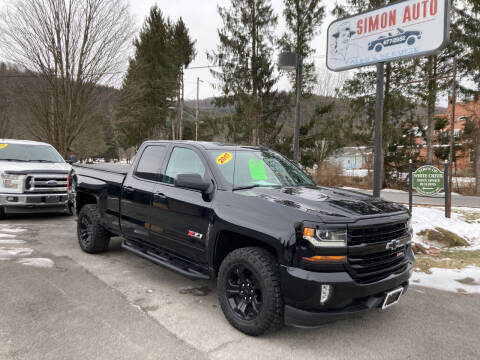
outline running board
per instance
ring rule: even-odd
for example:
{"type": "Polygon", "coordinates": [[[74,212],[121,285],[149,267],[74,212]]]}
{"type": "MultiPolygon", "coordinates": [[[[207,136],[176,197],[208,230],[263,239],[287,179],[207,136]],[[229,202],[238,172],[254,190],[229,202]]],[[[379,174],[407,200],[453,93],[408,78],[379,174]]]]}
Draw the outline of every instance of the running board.
{"type": "Polygon", "coordinates": [[[188,267],[188,264],[183,264],[186,266],[184,267],[176,264],[164,258],[147,251],[145,251],[129,244],[124,240],[121,247],[154,263],[192,279],[200,279],[207,280],[211,278],[208,274],[197,271],[188,267]]]}

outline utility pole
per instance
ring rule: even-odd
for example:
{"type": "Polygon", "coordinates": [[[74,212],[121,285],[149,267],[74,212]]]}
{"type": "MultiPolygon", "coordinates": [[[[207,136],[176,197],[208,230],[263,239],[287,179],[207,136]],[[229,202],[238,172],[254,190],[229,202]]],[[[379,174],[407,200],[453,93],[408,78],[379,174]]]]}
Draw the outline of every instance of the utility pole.
{"type": "Polygon", "coordinates": [[[299,162],[299,136],[301,112],[301,99],[303,68],[303,58],[300,56],[298,56],[297,73],[297,83],[296,106],[295,126],[294,139],[294,161],[297,165],[299,162]]]}
{"type": "Polygon", "coordinates": [[[200,81],[198,76],[197,79],[197,88],[196,105],[196,127],[195,140],[198,141],[198,137],[199,119],[199,83],[200,81]]]}
{"type": "Polygon", "coordinates": [[[384,63],[377,63],[376,86],[376,112],[375,125],[374,163],[373,195],[373,196],[379,198],[382,184],[383,166],[383,153],[382,142],[383,120],[384,83],[384,63]]]}
{"type": "Polygon", "coordinates": [[[183,140],[183,120],[184,100],[184,72],[183,67],[182,65],[181,82],[181,95],[180,106],[179,125],[179,140],[183,140]]]}
{"type": "Polygon", "coordinates": [[[456,59],[454,56],[453,61],[453,65],[452,88],[452,95],[451,116],[450,143],[449,162],[450,166],[449,167],[449,176],[448,183],[449,181],[448,192],[448,200],[447,204],[446,217],[449,218],[451,217],[451,201],[453,181],[452,177],[453,177],[454,154],[455,150],[454,142],[455,142],[454,128],[455,120],[455,115],[456,93],[456,72],[457,68],[456,63],[456,59]]]}

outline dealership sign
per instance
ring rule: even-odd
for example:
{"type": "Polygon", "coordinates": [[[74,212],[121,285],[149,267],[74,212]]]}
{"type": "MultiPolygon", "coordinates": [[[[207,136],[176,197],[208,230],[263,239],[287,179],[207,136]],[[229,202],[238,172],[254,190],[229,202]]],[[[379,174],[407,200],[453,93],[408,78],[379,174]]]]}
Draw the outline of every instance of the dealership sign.
{"type": "Polygon", "coordinates": [[[330,24],[327,33],[327,67],[333,71],[340,71],[383,62],[387,62],[417,56],[433,54],[439,51],[448,41],[449,8],[448,0],[409,0],[395,3],[356,15],[336,20],[330,24]]]}

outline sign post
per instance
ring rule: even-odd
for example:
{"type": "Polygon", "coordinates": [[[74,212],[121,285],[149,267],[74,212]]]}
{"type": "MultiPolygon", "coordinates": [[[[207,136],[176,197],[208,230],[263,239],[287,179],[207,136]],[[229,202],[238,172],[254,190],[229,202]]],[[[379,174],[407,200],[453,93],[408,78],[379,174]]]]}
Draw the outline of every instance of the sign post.
{"type": "Polygon", "coordinates": [[[382,183],[383,165],[383,151],[382,144],[383,122],[383,111],[384,89],[384,63],[382,62],[377,64],[376,87],[376,107],[375,130],[374,138],[375,136],[374,163],[373,192],[373,197],[380,197],[380,191],[382,183]]]}
{"type": "Polygon", "coordinates": [[[450,201],[451,197],[451,190],[449,182],[449,164],[448,160],[445,160],[444,171],[444,182],[445,202],[445,217],[448,218],[450,217],[450,211],[449,204],[451,205],[450,201]]]}
{"type": "Polygon", "coordinates": [[[408,178],[409,182],[409,210],[410,214],[412,214],[413,206],[413,201],[412,197],[413,189],[413,181],[412,177],[413,171],[413,166],[412,161],[413,160],[409,159],[409,174],[408,178]]]}
{"type": "Polygon", "coordinates": [[[446,217],[449,218],[451,217],[451,193],[453,186],[453,164],[455,160],[455,148],[454,144],[455,140],[454,128],[455,124],[455,115],[456,93],[456,59],[454,56],[453,63],[452,91],[452,107],[450,129],[450,142],[449,161],[450,165],[449,169],[448,194],[448,200],[447,204],[446,217]]]}
{"type": "Polygon", "coordinates": [[[449,0],[404,0],[355,15],[335,20],[329,25],[327,33],[327,51],[326,64],[328,69],[332,71],[342,71],[369,65],[377,64],[376,103],[374,161],[374,178],[373,195],[379,198],[382,183],[383,165],[382,143],[384,63],[414,57],[431,55],[439,52],[448,43],[449,27],[449,0]]]}

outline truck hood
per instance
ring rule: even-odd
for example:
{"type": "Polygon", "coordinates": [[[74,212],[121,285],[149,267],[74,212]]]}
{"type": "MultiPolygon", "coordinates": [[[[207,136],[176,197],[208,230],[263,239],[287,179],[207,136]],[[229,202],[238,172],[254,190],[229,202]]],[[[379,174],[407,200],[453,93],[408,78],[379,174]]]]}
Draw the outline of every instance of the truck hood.
{"type": "Polygon", "coordinates": [[[256,197],[268,201],[284,206],[296,209],[310,214],[317,215],[325,222],[344,222],[347,218],[354,219],[367,216],[379,216],[402,212],[407,213],[406,208],[401,205],[378,198],[373,197],[359,192],[327,187],[313,186],[311,187],[285,187],[281,188],[265,187],[254,188],[240,191],[244,195],[256,197]]]}
{"type": "Polygon", "coordinates": [[[61,171],[59,172],[69,171],[72,167],[67,163],[56,163],[26,162],[18,162],[4,161],[0,161],[0,171],[24,172],[26,173],[31,172],[50,171],[48,172],[55,171],[61,171]]]}

